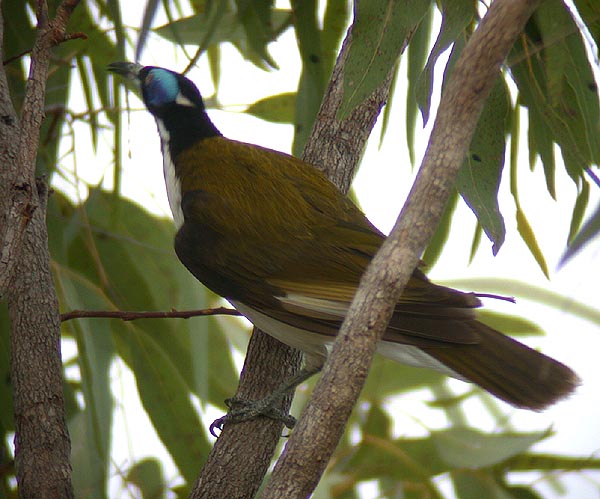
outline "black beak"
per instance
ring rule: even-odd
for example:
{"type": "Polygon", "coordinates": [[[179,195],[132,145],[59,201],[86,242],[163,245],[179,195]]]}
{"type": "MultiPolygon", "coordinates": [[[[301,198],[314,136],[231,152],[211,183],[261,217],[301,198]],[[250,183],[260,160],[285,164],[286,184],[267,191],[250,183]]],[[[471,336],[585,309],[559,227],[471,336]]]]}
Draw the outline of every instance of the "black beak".
{"type": "Polygon", "coordinates": [[[108,71],[117,74],[135,82],[139,84],[138,76],[140,71],[144,66],[137,63],[125,62],[115,62],[108,65],[107,68],[108,71]]]}

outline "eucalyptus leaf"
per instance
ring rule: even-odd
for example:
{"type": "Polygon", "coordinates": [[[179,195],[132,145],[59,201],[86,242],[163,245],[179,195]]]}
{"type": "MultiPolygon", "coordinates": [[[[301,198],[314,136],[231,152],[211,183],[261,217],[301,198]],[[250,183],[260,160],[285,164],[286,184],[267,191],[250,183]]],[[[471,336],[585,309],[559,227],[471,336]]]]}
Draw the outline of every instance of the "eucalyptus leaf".
{"type": "Polygon", "coordinates": [[[453,43],[460,38],[460,36],[476,14],[476,4],[470,0],[445,0],[441,2],[442,19],[440,31],[421,74],[416,85],[415,92],[416,98],[423,117],[424,124],[428,122],[431,102],[431,97],[433,90],[433,76],[435,64],[442,53],[453,43]]]}
{"type": "Polygon", "coordinates": [[[504,154],[506,146],[505,137],[511,108],[508,90],[503,79],[497,78],[480,117],[476,130],[470,145],[469,152],[458,174],[456,186],[464,200],[477,217],[479,223],[490,240],[493,244],[493,255],[497,254],[504,241],[506,231],[503,218],[501,214],[498,202],[498,191],[504,164],[504,154]]]}
{"type": "Polygon", "coordinates": [[[326,79],[323,57],[321,43],[321,34],[317,17],[317,1],[300,0],[293,3],[295,13],[294,20],[299,49],[302,62],[302,69],[296,97],[294,122],[295,128],[294,140],[292,150],[294,155],[301,156],[304,147],[311,131],[321,103],[325,89],[326,79]]]}
{"type": "Polygon", "coordinates": [[[597,238],[600,233],[600,205],[599,205],[571,243],[561,259],[560,264],[562,265],[570,259],[586,245],[590,243],[593,239],[597,238]]]}
{"type": "Polygon", "coordinates": [[[338,112],[338,118],[343,119],[378,87],[390,73],[396,64],[399,56],[404,49],[411,34],[416,28],[428,10],[430,3],[422,0],[373,0],[357,4],[356,15],[352,34],[353,40],[344,69],[344,92],[341,105],[338,112]]]}
{"type": "Polygon", "coordinates": [[[250,114],[264,120],[276,123],[285,123],[290,124],[294,122],[296,93],[284,93],[271,96],[259,100],[250,105],[244,112],[250,114]]]}
{"type": "Polygon", "coordinates": [[[480,499],[484,497],[487,499],[517,499],[509,491],[498,483],[496,478],[492,473],[472,470],[456,470],[451,473],[451,477],[456,495],[459,499],[480,499]]]}
{"type": "Polygon", "coordinates": [[[431,35],[434,8],[431,5],[414,32],[407,49],[407,62],[408,60],[407,73],[408,82],[407,91],[406,118],[406,129],[408,150],[411,164],[414,165],[415,161],[414,138],[418,106],[416,92],[419,79],[427,60],[431,35]]]}
{"type": "Polygon", "coordinates": [[[432,432],[432,439],[438,454],[443,461],[454,468],[469,468],[478,469],[493,465],[526,451],[534,444],[547,437],[549,432],[515,433],[487,434],[475,429],[457,427],[451,429],[432,432]]]}
{"type": "Polygon", "coordinates": [[[161,463],[156,458],[147,458],[135,463],[129,470],[125,478],[127,482],[132,484],[139,488],[143,499],[160,499],[166,497],[166,483],[161,463]]]}

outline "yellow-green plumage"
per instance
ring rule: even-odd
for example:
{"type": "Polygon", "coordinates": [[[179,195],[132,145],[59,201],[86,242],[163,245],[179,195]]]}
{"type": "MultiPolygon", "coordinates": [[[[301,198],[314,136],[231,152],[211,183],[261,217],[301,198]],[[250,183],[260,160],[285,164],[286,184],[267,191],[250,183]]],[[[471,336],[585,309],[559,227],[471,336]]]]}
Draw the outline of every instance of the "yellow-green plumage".
{"type": "MultiPolygon", "coordinates": [[[[326,346],[338,331],[364,270],[380,246],[384,237],[351,201],[345,197],[317,170],[297,158],[257,146],[223,138],[207,116],[198,90],[187,78],[164,69],[117,63],[111,69],[139,81],[145,103],[157,122],[162,141],[169,198],[181,203],[173,206],[180,228],[176,236],[175,249],[181,261],[206,286],[228,299],[257,326],[288,344],[304,350],[313,366],[321,365],[326,355],[326,346]]],[[[511,404],[532,409],[541,409],[571,392],[577,384],[577,377],[568,367],[476,321],[473,309],[481,305],[477,296],[434,284],[417,268],[406,287],[378,349],[382,354],[404,363],[433,368],[475,383],[511,404]]]]}

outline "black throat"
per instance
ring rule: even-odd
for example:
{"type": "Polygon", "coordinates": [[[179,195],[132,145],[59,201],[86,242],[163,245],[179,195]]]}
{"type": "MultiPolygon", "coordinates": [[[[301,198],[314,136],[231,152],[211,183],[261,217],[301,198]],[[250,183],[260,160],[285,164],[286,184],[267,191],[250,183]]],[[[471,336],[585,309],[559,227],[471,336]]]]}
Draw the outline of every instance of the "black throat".
{"type": "Polygon", "coordinates": [[[157,118],[162,122],[169,135],[168,145],[170,152],[172,158],[176,158],[178,154],[203,139],[222,135],[209,118],[204,109],[174,104],[157,118]]]}

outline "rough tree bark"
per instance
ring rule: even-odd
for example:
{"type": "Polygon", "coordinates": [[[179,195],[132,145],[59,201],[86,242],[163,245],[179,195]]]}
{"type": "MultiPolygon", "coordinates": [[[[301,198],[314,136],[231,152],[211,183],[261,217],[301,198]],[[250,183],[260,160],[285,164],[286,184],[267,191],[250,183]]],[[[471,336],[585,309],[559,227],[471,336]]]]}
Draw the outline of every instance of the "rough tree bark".
{"type": "MultiPolygon", "coordinates": [[[[11,328],[11,381],[13,386],[15,431],[15,466],[20,498],[73,498],[70,459],[70,442],[65,420],[60,347],[60,325],[58,303],[50,270],[45,211],[48,191],[44,181],[35,182],[35,168],[40,128],[43,118],[46,80],[52,47],[70,38],[66,31],[67,22],[79,0],[64,0],[57,9],[55,17],[50,20],[46,3],[40,0],[36,3],[37,35],[31,54],[31,66],[20,118],[16,114],[11,101],[4,67],[0,68],[0,195],[1,203],[0,250],[0,294],[7,298],[11,328]]],[[[0,13],[0,44],[3,36],[3,20],[0,13]]]]}
{"type": "Polygon", "coordinates": [[[440,219],[469,146],[480,114],[502,63],[539,1],[535,0],[496,0],[465,47],[456,65],[442,98],[430,140],[420,171],[392,232],[366,271],[319,381],[305,410],[274,469],[271,479],[261,493],[260,498],[307,498],[318,482],[344,430],[347,420],[365,381],[378,342],[390,318],[394,307],[440,219]]]}
{"type": "MultiPolygon", "coordinates": [[[[348,192],[350,184],[368,138],[381,109],[388,97],[391,76],[378,88],[346,119],[338,121],[335,116],[342,98],[343,88],[342,72],[351,42],[351,31],[349,31],[333,71],[332,77],[303,155],[304,160],[325,171],[330,178],[344,193],[348,192]]],[[[266,473],[283,428],[282,422],[261,418],[256,420],[225,426],[200,474],[191,494],[192,499],[223,497],[230,499],[248,499],[254,497],[266,473]]],[[[259,399],[271,393],[280,383],[298,372],[301,356],[299,352],[286,346],[255,328],[249,345],[236,396],[245,399],[259,399]]],[[[294,393],[290,393],[280,406],[282,410],[288,411],[294,393]]]]}

